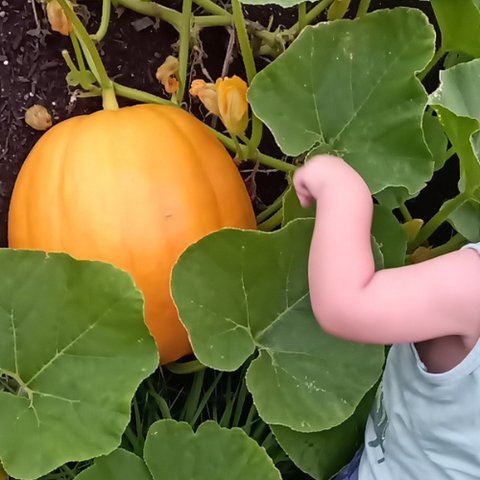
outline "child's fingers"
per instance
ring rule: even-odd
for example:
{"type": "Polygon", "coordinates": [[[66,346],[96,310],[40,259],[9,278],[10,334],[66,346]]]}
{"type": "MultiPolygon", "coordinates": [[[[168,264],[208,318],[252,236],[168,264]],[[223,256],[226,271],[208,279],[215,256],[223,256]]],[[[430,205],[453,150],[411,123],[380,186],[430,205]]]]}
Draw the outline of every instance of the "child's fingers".
{"type": "Polygon", "coordinates": [[[312,198],[309,190],[307,186],[303,181],[303,177],[300,175],[295,175],[294,178],[294,186],[296,190],[301,206],[305,208],[309,206],[311,202],[312,198]]]}

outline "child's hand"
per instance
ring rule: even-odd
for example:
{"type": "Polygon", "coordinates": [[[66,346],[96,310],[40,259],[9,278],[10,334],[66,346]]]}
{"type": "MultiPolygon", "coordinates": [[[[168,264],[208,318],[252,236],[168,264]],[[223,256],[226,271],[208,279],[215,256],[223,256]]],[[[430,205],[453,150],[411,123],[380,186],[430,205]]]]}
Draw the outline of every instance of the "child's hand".
{"type": "Polygon", "coordinates": [[[332,182],[338,177],[338,174],[343,175],[353,170],[340,158],[328,155],[315,156],[311,159],[295,173],[293,180],[294,186],[301,204],[304,208],[308,207],[313,200],[317,200],[322,190],[329,180],[332,182]]]}

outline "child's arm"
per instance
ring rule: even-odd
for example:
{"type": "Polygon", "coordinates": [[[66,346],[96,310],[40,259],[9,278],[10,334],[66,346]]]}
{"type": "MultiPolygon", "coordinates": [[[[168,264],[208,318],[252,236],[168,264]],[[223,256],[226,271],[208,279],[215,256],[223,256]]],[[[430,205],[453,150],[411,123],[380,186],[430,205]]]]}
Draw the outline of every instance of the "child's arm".
{"type": "Polygon", "coordinates": [[[310,292],[313,310],[319,322],[326,331],[341,338],[361,342],[386,344],[416,342],[452,335],[472,337],[480,332],[480,255],[470,248],[442,256],[419,264],[375,272],[371,244],[371,224],[373,212],[373,203],[367,186],[359,175],[341,159],[328,156],[320,156],[312,159],[295,174],[294,183],[302,205],[307,206],[313,198],[317,201],[317,213],[309,260],[309,276],[310,292]]]}

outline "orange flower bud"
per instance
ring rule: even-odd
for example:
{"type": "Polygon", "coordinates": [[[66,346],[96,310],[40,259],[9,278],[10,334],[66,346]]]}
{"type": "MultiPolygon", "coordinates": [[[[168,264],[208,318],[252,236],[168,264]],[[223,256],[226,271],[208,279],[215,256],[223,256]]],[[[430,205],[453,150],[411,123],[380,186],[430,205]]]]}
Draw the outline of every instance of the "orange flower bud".
{"type": "Polygon", "coordinates": [[[41,131],[49,129],[52,125],[52,118],[50,114],[47,109],[43,106],[39,105],[34,105],[27,110],[25,116],[25,120],[28,125],[33,128],[41,131]]]}
{"type": "Polygon", "coordinates": [[[218,97],[216,89],[214,83],[207,83],[203,80],[198,79],[193,81],[189,92],[191,96],[198,97],[208,110],[211,113],[220,117],[220,113],[218,105],[218,97]]]}
{"type": "Polygon", "coordinates": [[[246,83],[236,75],[231,78],[217,79],[215,86],[218,97],[218,106],[220,114],[220,118],[229,132],[235,135],[243,135],[248,124],[248,107],[247,94],[248,88],[246,83]]]}
{"type": "Polygon", "coordinates": [[[179,85],[178,80],[175,75],[178,73],[179,67],[179,62],[177,58],[172,56],[168,56],[164,63],[157,69],[156,76],[157,80],[162,83],[167,93],[171,94],[175,93],[178,89],[179,85]]]}
{"type": "MultiPolygon", "coordinates": [[[[71,22],[69,21],[60,5],[57,0],[51,0],[47,5],[46,9],[49,22],[53,31],[59,32],[63,35],[68,36],[72,30],[73,27],[71,22]]],[[[71,6],[70,2],[67,3],[71,6]]]]}

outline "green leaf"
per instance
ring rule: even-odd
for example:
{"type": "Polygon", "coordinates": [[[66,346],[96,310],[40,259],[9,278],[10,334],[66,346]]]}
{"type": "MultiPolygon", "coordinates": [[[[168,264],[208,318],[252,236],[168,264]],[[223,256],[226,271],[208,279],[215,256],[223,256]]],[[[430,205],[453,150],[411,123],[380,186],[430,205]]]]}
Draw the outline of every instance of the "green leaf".
{"type": "Polygon", "coordinates": [[[461,63],[465,63],[470,61],[474,59],[475,57],[471,55],[467,54],[463,52],[449,52],[446,56],[444,62],[444,68],[447,69],[451,68],[456,65],[461,63]]]}
{"type": "Polygon", "coordinates": [[[307,262],[314,220],[294,220],[282,229],[273,233],[234,230],[228,229],[209,235],[187,249],[174,268],[172,279],[172,292],[182,320],[189,332],[194,351],[201,363],[219,370],[231,371],[237,369],[258,349],[259,357],[252,362],[247,375],[247,383],[260,415],[267,423],[285,425],[299,431],[318,431],[340,424],[351,415],[361,399],[379,377],[383,360],[383,347],[346,342],[328,335],[321,329],[312,312],[308,293],[307,262]]]}
{"type": "Polygon", "coordinates": [[[315,218],[316,208],[314,203],[306,209],[302,207],[299,200],[294,187],[291,182],[286,193],[283,198],[283,218],[282,225],[285,226],[290,222],[295,219],[302,218],[315,218]]]}
{"type": "Polygon", "coordinates": [[[21,385],[17,395],[0,391],[0,458],[8,474],[19,479],[34,479],[69,461],[78,461],[109,453],[119,445],[122,434],[130,418],[130,403],[138,384],[158,367],[158,352],[143,319],[143,298],[130,276],[110,265],[97,262],[77,261],[65,254],[47,254],[43,252],[3,250],[0,255],[0,372],[21,385]]]}
{"type": "Polygon", "coordinates": [[[384,257],[379,245],[376,241],[374,237],[372,235],[372,249],[374,260],[376,270],[380,270],[384,268],[384,257]]]}
{"type": "Polygon", "coordinates": [[[209,421],[202,424],[195,434],[187,423],[170,420],[161,420],[152,425],[148,434],[145,446],[144,458],[155,480],[214,480],[237,479],[260,480],[281,480],[280,474],[267,454],[261,447],[242,430],[238,428],[228,429],[220,427],[217,423],[209,421]]]}
{"type": "Polygon", "coordinates": [[[374,213],[372,227],[372,234],[379,246],[383,255],[384,261],[385,268],[392,268],[399,267],[404,265],[405,256],[407,248],[408,237],[401,225],[391,211],[377,204],[374,208],[374,213]]]}
{"type": "Polygon", "coordinates": [[[121,449],[117,449],[108,456],[96,459],[95,464],[78,475],[74,480],[152,480],[152,477],[144,461],[132,453],[121,449]]]}
{"type": "Polygon", "coordinates": [[[430,103],[437,113],[441,123],[460,160],[460,173],[465,190],[472,192],[480,185],[480,164],[478,158],[479,144],[479,134],[480,126],[479,122],[480,114],[480,85],[478,80],[480,76],[480,58],[467,63],[460,64],[440,73],[441,85],[430,97],[430,103]]]}
{"type": "Polygon", "coordinates": [[[72,70],[66,75],[66,80],[69,86],[76,87],[81,85],[82,81],[91,86],[96,80],[96,79],[92,72],[88,71],[81,72],[77,70],[72,72],[72,70]],[[82,77],[83,74],[83,79],[82,77]]]}
{"type": "Polygon", "coordinates": [[[423,127],[425,140],[430,151],[431,151],[435,166],[435,171],[441,170],[446,162],[446,156],[448,141],[438,117],[425,113],[423,121],[423,127]]]}
{"type": "Polygon", "coordinates": [[[470,242],[475,243],[480,242],[480,205],[478,201],[471,200],[465,203],[458,208],[449,216],[449,220],[452,224],[455,230],[465,237],[470,242]]]}
{"type": "Polygon", "coordinates": [[[458,51],[465,52],[475,57],[480,57],[480,13],[477,1],[467,0],[430,0],[442,34],[442,47],[447,51],[458,51]]]}
{"type": "MultiPolygon", "coordinates": [[[[446,159],[446,153],[448,141],[441,124],[437,117],[425,112],[423,119],[422,125],[425,141],[433,157],[435,171],[440,169],[444,166],[446,159]]],[[[396,208],[407,200],[416,197],[419,192],[410,194],[407,188],[403,187],[388,187],[375,195],[375,198],[384,206],[391,210],[396,208]]],[[[433,171],[431,176],[424,180],[429,181],[433,175],[433,171]]]]}
{"type": "Polygon", "coordinates": [[[249,100],[256,115],[268,125],[284,153],[295,156],[313,149],[319,153],[331,153],[342,157],[360,173],[374,194],[390,186],[404,186],[411,194],[420,191],[433,173],[433,161],[424,140],[421,128],[423,114],[427,101],[427,94],[415,74],[424,68],[433,55],[435,38],[434,30],[423,13],[412,9],[399,8],[375,12],[353,21],[341,20],[306,28],[285,52],[256,76],[249,90],[249,100]]]}
{"type": "Polygon", "coordinates": [[[365,426],[369,414],[375,397],[376,387],[374,387],[364,397],[352,416],[339,426],[321,432],[305,433],[297,432],[282,426],[273,426],[272,430],[278,442],[290,458],[301,470],[317,480],[329,480],[348,464],[363,443],[365,426]]]}

